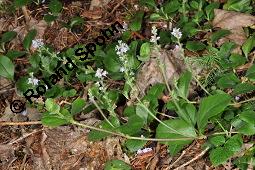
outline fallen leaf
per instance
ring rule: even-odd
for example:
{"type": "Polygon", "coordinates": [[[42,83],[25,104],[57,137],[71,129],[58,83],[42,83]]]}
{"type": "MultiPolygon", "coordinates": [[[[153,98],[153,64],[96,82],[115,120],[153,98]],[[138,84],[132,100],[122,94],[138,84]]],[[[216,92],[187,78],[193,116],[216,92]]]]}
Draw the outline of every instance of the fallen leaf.
{"type": "Polygon", "coordinates": [[[219,40],[218,45],[220,45],[228,41],[233,41],[239,46],[232,52],[236,52],[240,54],[242,53],[241,48],[242,44],[246,41],[247,38],[245,33],[243,29],[243,27],[247,27],[251,26],[255,24],[255,17],[251,15],[238,12],[229,11],[218,9],[214,9],[215,17],[213,21],[213,27],[216,28],[226,29],[231,31],[231,34],[219,40]]]}
{"type": "Polygon", "coordinates": [[[82,14],[80,15],[83,17],[90,19],[98,19],[102,18],[103,13],[102,9],[98,8],[99,9],[91,10],[84,10],[82,14]]]}

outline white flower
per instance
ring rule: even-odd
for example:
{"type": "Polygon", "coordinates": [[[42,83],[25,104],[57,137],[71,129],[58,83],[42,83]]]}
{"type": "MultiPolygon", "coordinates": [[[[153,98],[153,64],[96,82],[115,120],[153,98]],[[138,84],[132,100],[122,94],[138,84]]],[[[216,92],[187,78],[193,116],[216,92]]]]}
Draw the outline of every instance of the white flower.
{"type": "Polygon", "coordinates": [[[235,100],[238,101],[240,100],[240,96],[235,96],[235,100]]]}
{"type": "Polygon", "coordinates": [[[27,114],[27,109],[26,109],[22,111],[21,114],[21,115],[26,116],[27,114]]]}
{"type": "Polygon", "coordinates": [[[118,45],[116,45],[115,50],[117,55],[121,56],[125,54],[129,49],[129,46],[125,43],[122,42],[122,40],[119,40],[118,43],[118,45]]]}
{"type": "Polygon", "coordinates": [[[44,39],[35,39],[37,40],[32,40],[32,47],[35,48],[39,48],[43,46],[44,45],[43,40],[44,39]]]}
{"type": "Polygon", "coordinates": [[[120,72],[124,72],[125,70],[124,66],[123,68],[122,66],[120,69],[120,72]]]}
{"type": "Polygon", "coordinates": [[[170,33],[178,39],[180,39],[182,37],[182,33],[180,32],[179,28],[173,28],[173,31],[170,33]]]}
{"type": "Polygon", "coordinates": [[[135,10],[138,10],[138,5],[136,3],[134,6],[135,10]]]}
{"type": "Polygon", "coordinates": [[[122,33],[128,30],[128,24],[125,22],[123,22],[122,27],[123,25],[123,29],[121,31],[122,33]]]}
{"type": "Polygon", "coordinates": [[[28,78],[28,84],[31,84],[35,86],[38,85],[39,81],[37,78],[31,77],[32,78],[28,78]]]}
{"type": "Polygon", "coordinates": [[[108,73],[109,72],[102,70],[104,69],[98,68],[96,72],[95,76],[101,79],[101,78],[106,77],[106,76],[108,73]]]}
{"type": "Polygon", "coordinates": [[[137,152],[137,154],[143,154],[149,152],[153,151],[152,150],[152,148],[145,148],[143,149],[139,149],[137,152]]]}
{"type": "Polygon", "coordinates": [[[161,39],[159,38],[161,37],[157,37],[157,28],[154,26],[152,26],[151,35],[152,33],[151,37],[150,42],[155,43],[157,43],[157,40],[161,39]]]}

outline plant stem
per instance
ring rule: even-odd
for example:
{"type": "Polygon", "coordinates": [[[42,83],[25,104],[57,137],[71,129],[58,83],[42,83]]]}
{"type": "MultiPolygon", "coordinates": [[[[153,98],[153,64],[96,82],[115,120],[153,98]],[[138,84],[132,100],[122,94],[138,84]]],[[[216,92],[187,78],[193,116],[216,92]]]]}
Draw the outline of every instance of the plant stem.
{"type": "Polygon", "coordinates": [[[137,140],[148,141],[159,141],[164,142],[171,141],[188,140],[194,140],[194,138],[177,138],[173,139],[157,138],[151,138],[137,137],[126,135],[121,133],[113,132],[108,130],[95,127],[80,123],[74,120],[71,120],[70,123],[71,123],[78,126],[85,128],[102,132],[109,133],[109,134],[118,136],[123,137],[127,139],[137,140]]]}
{"type": "Polygon", "coordinates": [[[103,117],[107,122],[110,126],[114,127],[114,126],[108,119],[104,114],[100,107],[98,105],[95,101],[94,99],[91,99],[92,102],[97,108],[103,117]]]}

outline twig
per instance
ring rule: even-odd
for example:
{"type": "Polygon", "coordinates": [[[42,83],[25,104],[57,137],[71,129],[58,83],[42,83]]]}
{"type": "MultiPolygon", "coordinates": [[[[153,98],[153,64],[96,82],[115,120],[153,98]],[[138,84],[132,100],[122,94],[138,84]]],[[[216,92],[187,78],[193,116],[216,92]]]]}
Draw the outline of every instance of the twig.
{"type": "Polygon", "coordinates": [[[42,124],[41,121],[32,121],[30,122],[0,122],[0,126],[22,126],[31,125],[42,124]]]}
{"type": "Polygon", "coordinates": [[[20,141],[28,137],[29,136],[33,135],[34,134],[42,131],[42,129],[38,130],[36,130],[32,132],[25,134],[19,138],[15,140],[8,143],[8,145],[11,145],[20,141]]]}
{"type": "Polygon", "coordinates": [[[183,164],[179,167],[174,169],[174,170],[178,170],[185,167],[186,166],[195,161],[204,155],[209,149],[209,147],[208,147],[205,149],[198,155],[189,161],[183,164]]]}
{"type": "Polygon", "coordinates": [[[113,9],[110,13],[111,16],[114,12],[125,0],[121,0],[113,9]]]}
{"type": "Polygon", "coordinates": [[[189,147],[184,150],[183,151],[181,155],[168,167],[166,168],[171,169],[173,166],[174,168],[174,165],[182,159],[186,152],[190,150],[194,145],[196,142],[194,142],[190,145],[189,146],[189,147]]]}

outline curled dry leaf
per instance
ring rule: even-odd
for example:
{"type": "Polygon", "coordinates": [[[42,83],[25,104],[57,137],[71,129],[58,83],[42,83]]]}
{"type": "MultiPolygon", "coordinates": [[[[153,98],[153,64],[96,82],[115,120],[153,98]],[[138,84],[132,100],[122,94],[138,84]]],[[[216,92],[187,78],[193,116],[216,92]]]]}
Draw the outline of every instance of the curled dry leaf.
{"type": "Polygon", "coordinates": [[[213,21],[213,27],[216,28],[226,29],[231,31],[231,34],[223,38],[219,41],[219,45],[220,45],[227,41],[233,41],[239,46],[233,51],[241,54],[241,50],[240,48],[247,38],[243,29],[243,27],[247,27],[251,26],[255,24],[255,16],[254,16],[247,14],[236,12],[223,10],[219,9],[214,9],[215,17],[213,21]]]}

